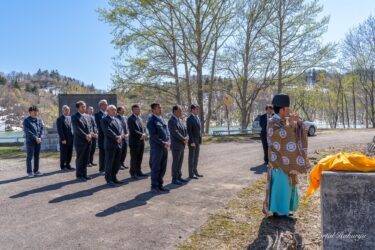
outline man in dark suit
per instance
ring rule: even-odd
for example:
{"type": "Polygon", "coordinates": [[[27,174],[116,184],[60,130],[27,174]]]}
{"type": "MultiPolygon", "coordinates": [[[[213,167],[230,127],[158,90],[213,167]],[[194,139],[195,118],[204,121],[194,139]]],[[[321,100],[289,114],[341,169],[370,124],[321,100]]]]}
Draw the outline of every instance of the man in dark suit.
{"type": "Polygon", "coordinates": [[[132,178],[136,180],[140,177],[147,176],[147,174],[143,174],[141,170],[141,166],[144,152],[145,141],[146,137],[145,129],[142,122],[140,115],[141,111],[139,105],[136,104],[131,107],[132,111],[132,115],[128,118],[129,138],[130,156],[131,154],[130,167],[130,174],[132,178]]]}
{"type": "Polygon", "coordinates": [[[122,145],[120,162],[121,164],[121,169],[125,169],[129,168],[125,166],[125,161],[127,153],[127,143],[129,134],[128,130],[129,131],[127,123],[127,118],[125,115],[125,107],[123,106],[121,106],[117,108],[117,113],[119,114],[115,117],[118,118],[121,122],[121,123],[124,133],[122,140],[122,145]]]}
{"type": "Polygon", "coordinates": [[[36,176],[40,176],[43,174],[39,170],[39,158],[41,146],[44,127],[44,123],[38,116],[39,111],[37,107],[33,105],[33,106],[29,107],[29,112],[30,116],[27,117],[23,122],[23,128],[25,135],[25,142],[27,153],[26,164],[28,177],[31,178],[36,176]],[[34,157],[34,167],[32,170],[32,160],[34,157]]]}
{"type": "Polygon", "coordinates": [[[120,167],[120,163],[122,143],[123,135],[124,135],[123,130],[121,123],[119,119],[115,117],[116,113],[116,107],[113,105],[109,105],[107,111],[107,116],[101,120],[101,126],[103,130],[104,136],[105,161],[106,168],[105,171],[105,177],[106,181],[109,186],[115,186],[115,184],[120,184],[124,182],[118,180],[116,176],[118,172],[120,167]]]}
{"type": "Polygon", "coordinates": [[[167,125],[161,116],[162,108],[161,110],[161,105],[157,103],[151,104],[152,115],[149,119],[147,125],[150,137],[150,147],[152,151],[151,158],[151,191],[155,193],[161,193],[168,192],[170,191],[163,186],[163,178],[165,174],[167,166],[168,154],[168,150],[170,146],[170,137],[167,125]]]}
{"type": "Polygon", "coordinates": [[[103,119],[107,114],[106,115],[106,110],[108,105],[107,101],[103,99],[104,100],[100,100],[98,104],[100,109],[95,115],[95,121],[97,125],[98,131],[98,137],[99,157],[99,172],[102,174],[104,174],[105,168],[105,159],[104,140],[104,136],[103,131],[100,124],[101,124],[101,119],[103,119]]]}
{"type": "Polygon", "coordinates": [[[74,138],[74,145],[76,152],[76,176],[78,180],[85,181],[92,178],[87,176],[87,167],[90,155],[91,143],[91,131],[88,116],[85,114],[86,106],[85,102],[81,101],[76,102],[77,113],[73,115],[71,119],[72,123],[74,138]]]}
{"type": "Polygon", "coordinates": [[[200,149],[200,145],[202,142],[201,126],[199,116],[198,118],[199,112],[199,106],[197,105],[192,104],[190,108],[191,112],[191,114],[187,119],[187,128],[189,139],[188,145],[189,147],[189,178],[192,179],[198,179],[198,177],[202,177],[204,176],[199,174],[197,169],[200,149]]]}
{"type": "Polygon", "coordinates": [[[72,156],[73,148],[73,140],[72,125],[69,106],[65,105],[62,108],[63,114],[59,117],[58,117],[56,121],[57,129],[59,135],[60,155],[60,166],[61,170],[72,170],[72,168],[70,164],[72,156]]]}
{"type": "Polygon", "coordinates": [[[267,130],[268,120],[272,117],[273,113],[273,106],[269,104],[266,107],[266,113],[260,116],[259,121],[259,122],[261,129],[261,138],[264,154],[264,165],[268,165],[268,160],[269,162],[268,155],[268,149],[267,134],[267,130]]]}
{"type": "Polygon", "coordinates": [[[92,137],[90,153],[89,162],[88,167],[97,166],[97,164],[93,163],[93,160],[96,149],[98,132],[98,125],[100,125],[101,124],[96,124],[94,113],[94,108],[91,106],[90,105],[87,109],[87,114],[89,118],[91,128],[92,132],[92,137]]]}
{"type": "Polygon", "coordinates": [[[187,180],[182,179],[182,165],[184,157],[184,152],[185,146],[188,142],[187,130],[181,120],[182,114],[182,108],[179,106],[174,106],[172,109],[173,116],[168,120],[168,128],[170,133],[171,141],[171,148],[173,160],[172,165],[172,183],[176,185],[182,185],[187,180]]]}

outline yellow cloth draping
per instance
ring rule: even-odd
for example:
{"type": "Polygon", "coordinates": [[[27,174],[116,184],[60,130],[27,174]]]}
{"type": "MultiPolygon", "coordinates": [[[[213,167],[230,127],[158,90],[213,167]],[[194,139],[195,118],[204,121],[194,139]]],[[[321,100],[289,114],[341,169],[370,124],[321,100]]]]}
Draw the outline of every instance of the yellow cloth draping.
{"type": "Polygon", "coordinates": [[[340,171],[363,172],[368,172],[375,171],[375,158],[369,158],[365,155],[359,152],[349,153],[340,152],[338,154],[325,157],[325,158],[319,161],[311,171],[309,175],[309,186],[306,193],[307,198],[319,188],[321,177],[322,171],[340,171]]]}

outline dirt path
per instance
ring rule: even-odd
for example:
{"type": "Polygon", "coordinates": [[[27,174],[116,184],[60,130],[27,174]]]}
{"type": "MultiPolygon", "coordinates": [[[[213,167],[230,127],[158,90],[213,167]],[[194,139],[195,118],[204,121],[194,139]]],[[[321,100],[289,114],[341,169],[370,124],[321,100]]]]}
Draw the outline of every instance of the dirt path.
{"type": "MultiPolygon", "coordinates": [[[[133,182],[128,179],[129,175],[127,171],[121,171],[119,177],[126,180],[126,184],[116,188],[109,188],[105,185],[104,177],[96,174],[98,167],[90,168],[89,173],[95,178],[85,183],[75,182],[74,173],[62,173],[58,171],[57,159],[42,159],[41,169],[47,176],[31,179],[24,178],[25,171],[24,160],[0,160],[0,244],[3,249],[145,249],[173,249],[206,221],[209,215],[229,201],[233,195],[265,173],[265,169],[261,165],[263,156],[261,146],[257,141],[252,143],[227,143],[207,145],[203,146],[199,165],[200,171],[205,177],[178,188],[173,185],[167,185],[173,190],[169,194],[154,196],[149,192],[150,179],[133,182]]],[[[375,134],[374,130],[362,130],[355,132],[351,131],[329,132],[320,134],[310,139],[310,150],[322,149],[330,147],[369,142],[375,134]]],[[[170,158],[165,182],[170,184],[170,158]]],[[[147,172],[148,155],[145,156],[143,169],[147,172]]],[[[186,151],[184,166],[185,178],[187,167],[187,156],[186,151]]]]}

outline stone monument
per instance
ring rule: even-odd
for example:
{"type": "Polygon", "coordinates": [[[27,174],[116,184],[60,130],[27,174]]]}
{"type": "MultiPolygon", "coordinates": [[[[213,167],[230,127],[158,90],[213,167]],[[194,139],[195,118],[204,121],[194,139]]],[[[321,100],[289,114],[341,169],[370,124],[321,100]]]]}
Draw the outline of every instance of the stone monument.
{"type": "Polygon", "coordinates": [[[323,243],[323,249],[375,249],[375,217],[374,213],[375,205],[375,172],[356,172],[334,171],[324,171],[322,175],[321,190],[322,231],[323,243]]]}

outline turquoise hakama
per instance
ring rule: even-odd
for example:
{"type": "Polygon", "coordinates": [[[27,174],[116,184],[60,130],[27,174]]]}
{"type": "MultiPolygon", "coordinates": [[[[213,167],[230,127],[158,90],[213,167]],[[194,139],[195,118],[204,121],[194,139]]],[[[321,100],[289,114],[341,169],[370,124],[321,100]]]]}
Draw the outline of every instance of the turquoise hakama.
{"type": "Polygon", "coordinates": [[[299,200],[298,195],[298,191],[296,185],[292,186],[290,183],[290,179],[287,174],[284,173],[281,169],[277,169],[273,168],[271,177],[270,198],[270,211],[278,214],[279,215],[287,215],[291,212],[298,210],[298,202],[299,200]]]}

